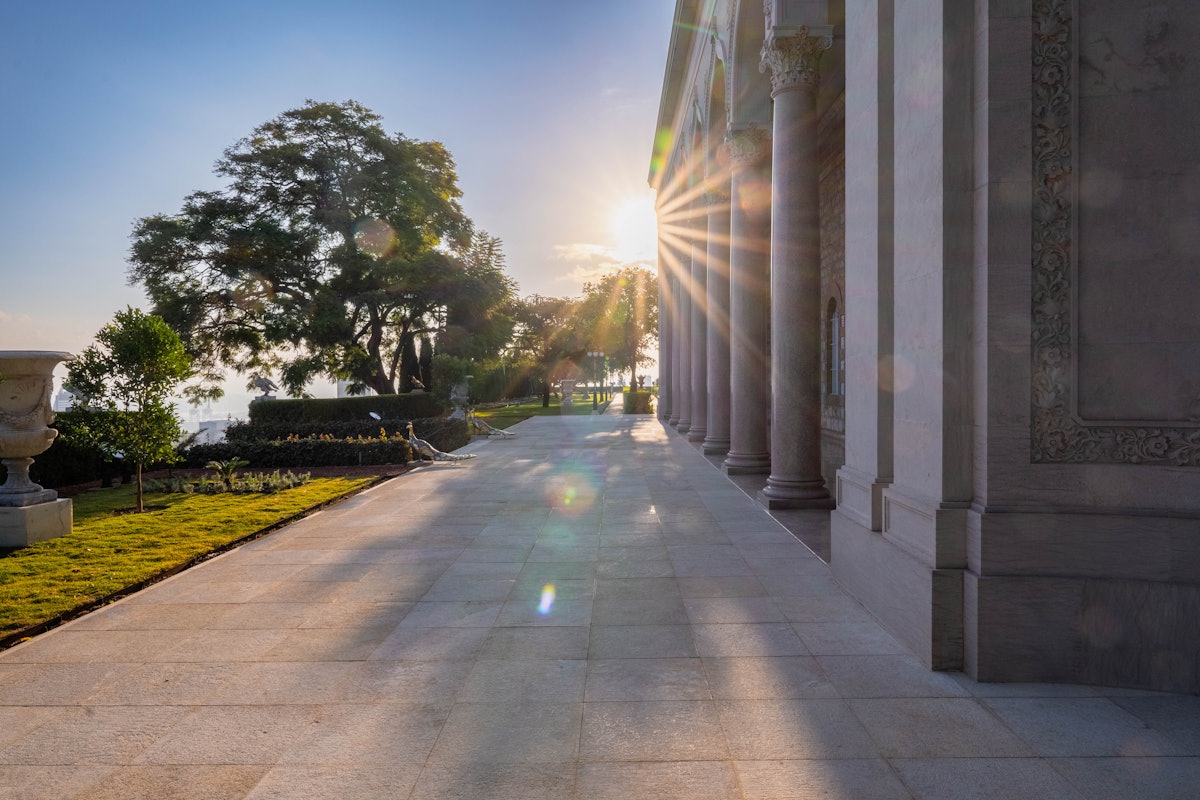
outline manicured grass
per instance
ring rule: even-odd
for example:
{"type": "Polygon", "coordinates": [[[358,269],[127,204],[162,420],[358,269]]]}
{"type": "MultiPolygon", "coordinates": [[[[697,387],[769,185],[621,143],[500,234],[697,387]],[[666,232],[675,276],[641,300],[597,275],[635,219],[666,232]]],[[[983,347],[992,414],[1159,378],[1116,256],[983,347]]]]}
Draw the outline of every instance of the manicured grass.
{"type": "MultiPolygon", "coordinates": [[[[499,428],[506,428],[532,416],[589,415],[593,412],[591,393],[575,392],[572,405],[562,405],[559,398],[552,396],[550,406],[543,408],[541,398],[516,405],[486,409],[476,409],[476,415],[493,426],[499,428]]],[[[598,407],[603,410],[608,403],[601,402],[598,407]]]]}
{"type": "Polygon", "coordinates": [[[0,637],[48,621],[180,567],[204,555],[306,511],[369,485],[375,478],[315,478],[305,485],[270,494],[146,494],[146,505],[164,507],[144,513],[118,513],[135,505],[132,485],[90,491],[73,498],[74,524],[72,534],[9,552],[0,559],[0,637]]]}

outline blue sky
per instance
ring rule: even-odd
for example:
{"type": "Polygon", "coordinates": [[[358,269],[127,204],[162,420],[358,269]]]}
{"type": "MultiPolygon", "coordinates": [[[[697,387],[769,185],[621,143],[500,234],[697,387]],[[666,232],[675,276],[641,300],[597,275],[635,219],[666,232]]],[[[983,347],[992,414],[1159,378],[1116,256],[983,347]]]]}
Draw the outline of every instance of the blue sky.
{"type": "Polygon", "coordinates": [[[3,3],[0,15],[0,349],[83,349],[113,313],[128,304],[146,307],[141,289],[126,285],[126,258],[133,221],[142,216],[178,211],[185,194],[222,185],[211,168],[224,149],[268,119],[307,100],[357,100],[381,115],[387,131],[444,143],[456,158],[465,211],[479,227],[504,240],[509,269],[522,294],[572,295],[603,266],[621,262],[653,263],[653,220],[646,178],[674,6],[673,0],[491,0],[288,2],[277,0],[179,2],[69,0],[56,3],[3,3]]]}

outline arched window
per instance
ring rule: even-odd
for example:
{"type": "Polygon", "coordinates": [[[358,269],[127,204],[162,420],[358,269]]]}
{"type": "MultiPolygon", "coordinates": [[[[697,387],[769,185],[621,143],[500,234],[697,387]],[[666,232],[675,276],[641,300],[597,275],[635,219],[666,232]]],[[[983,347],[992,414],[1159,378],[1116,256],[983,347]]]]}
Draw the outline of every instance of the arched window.
{"type": "Polygon", "coordinates": [[[845,394],[845,316],[841,311],[835,298],[830,298],[827,307],[824,330],[825,350],[825,367],[823,380],[826,395],[842,396],[845,394]]]}

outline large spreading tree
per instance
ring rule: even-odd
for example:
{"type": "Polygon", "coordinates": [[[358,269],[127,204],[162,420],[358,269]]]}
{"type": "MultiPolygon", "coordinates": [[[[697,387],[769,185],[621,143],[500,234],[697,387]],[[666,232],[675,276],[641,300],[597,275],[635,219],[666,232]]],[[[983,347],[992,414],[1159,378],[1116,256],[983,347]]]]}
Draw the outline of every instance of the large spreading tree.
{"type": "Polygon", "coordinates": [[[579,351],[578,336],[573,324],[580,301],[569,298],[559,298],[533,295],[516,303],[514,315],[516,322],[511,349],[514,358],[532,363],[536,368],[542,383],[543,406],[548,408],[550,401],[550,386],[566,361],[579,351]]]}
{"type": "Polygon", "coordinates": [[[637,388],[637,368],[653,361],[647,351],[652,342],[657,339],[658,313],[656,276],[647,270],[636,267],[625,267],[584,286],[584,297],[577,311],[576,324],[580,331],[578,335],[588,342],[587,349],[604,351],[609,363],[619,371],[629,371],[631,388],[637,388]]]}
{"type": "Polygon", "coordinates": [[[461,209],[454,162],[442,144],[386,134],[377,115],[357,103],[309,103],[266,122],[226,151],[215,167],[216,174],[230,180],[226,189],[191,193],[177,214],[148,216],[135,223],[129,273],[131,281],[143,283],[156,313],[180,334],[202,380],[190,397],[218,397],[226,368],[247,374],[278,373],[290,394],[301,394],[309,381],[321,375],[384,393],[411,390],[418,375],[420,347],[459,320],[495,322],[501,330],[512,289],[493,259],[480,258],[480,250],[500,243],[474,231],[461,209]]]}

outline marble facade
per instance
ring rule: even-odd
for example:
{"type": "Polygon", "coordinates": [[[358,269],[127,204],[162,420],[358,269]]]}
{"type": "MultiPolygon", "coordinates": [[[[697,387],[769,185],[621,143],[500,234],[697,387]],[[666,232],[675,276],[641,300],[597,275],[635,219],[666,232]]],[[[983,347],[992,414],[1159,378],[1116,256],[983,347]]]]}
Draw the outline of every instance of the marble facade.
{"type": "Polygon", "coordinates": [[[725,458],[726,471],[769,475],[760,501],[773,508],[828,508],[833,502],[831,567],[840,582],[931,668],[960,670],[987,681],[1064,681],[1200,692],[1200,318],[1193,305],[1200,265],[1200,62],[1189,54],[1200,33],[1200,5],[1180,0],[678,0],[650,177],[659,197],[663,418],[725,458]]]}

